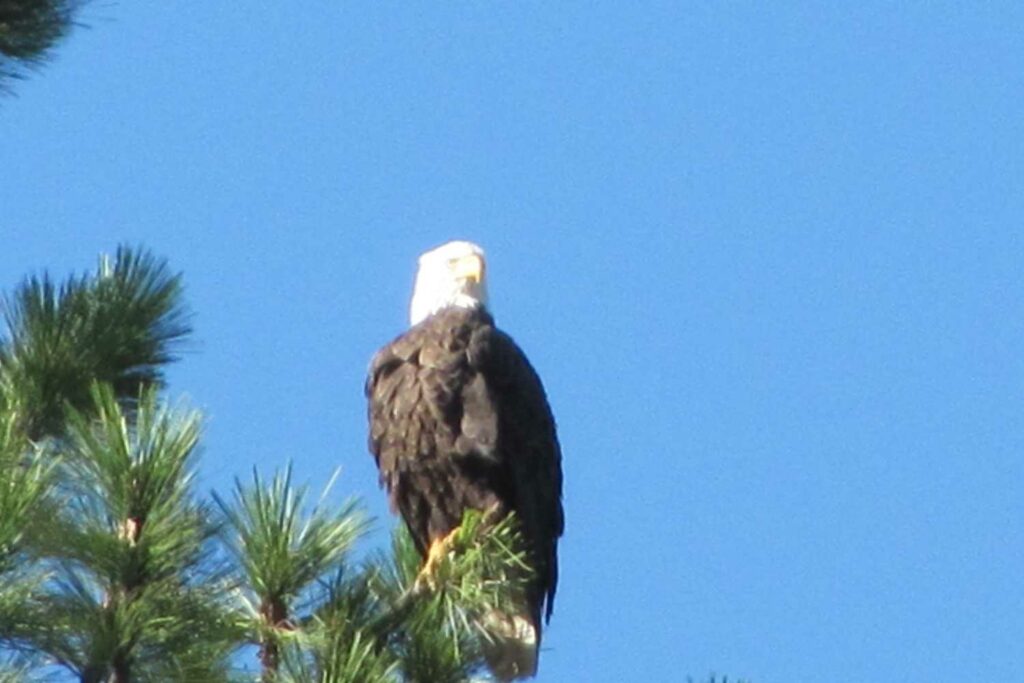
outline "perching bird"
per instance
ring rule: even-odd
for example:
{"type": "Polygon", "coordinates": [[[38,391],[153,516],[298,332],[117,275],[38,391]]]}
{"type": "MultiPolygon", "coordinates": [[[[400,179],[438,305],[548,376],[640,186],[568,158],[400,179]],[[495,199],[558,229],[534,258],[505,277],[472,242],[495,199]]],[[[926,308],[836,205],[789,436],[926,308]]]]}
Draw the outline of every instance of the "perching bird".
{"type": "Polygon", "coordinates": [[[557,581],[557,542],[563,531],[561,458],[554,420],[540,379],[517,344],[495,326],[488,308],[484,252],[471,242],[454,241],[421,255],[410,310],[410,329],[382,348],[372,359],[366,386],[370,427],[369,444],[394,511],[401,513],[428,572],[446,551],[446,541],[459,525],[467,508],[501,516],[514,511],[535,573],[520,614],[486,616],[501,636],[487,658],[493,674],[502,682],[535,675],[543,617],[550,620],[557,581]]]}

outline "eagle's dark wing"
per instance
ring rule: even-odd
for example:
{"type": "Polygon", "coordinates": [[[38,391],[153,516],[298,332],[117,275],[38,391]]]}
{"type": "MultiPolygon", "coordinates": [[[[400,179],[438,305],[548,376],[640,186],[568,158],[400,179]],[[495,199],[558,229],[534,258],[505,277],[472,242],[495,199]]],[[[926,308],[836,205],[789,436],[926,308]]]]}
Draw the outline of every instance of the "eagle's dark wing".
{"type": "Polygon", "coordinates": [[[467,349],[474,330],[491,322],[486,313],[454,309],[437,314],[412,328],[379,351],[372,360],[366,387],[370,428],[369,447],[376,460],[382,485],[388,490],[392,509],[403,516],[418,550],[424,555],[432,542],[444,537],[459,524],[466,509],[507,509],[509,480],[495,454],[497,416],[480,414],[492,411],[482,378],[469,365],[467,349]],[[463,434],[463,423],[467,423],[468,436],[463,434]],[[495,425],[485,434],[487,424],[495,425]]]}
{"type": "MultiPolygon", "coordinates": [[[[538,618],[545,602],[544,616],[550,617],[558,577],[557,542],[563,531],[561,455],[553,416],[541,381],[523,352],[509,336],[488,324],[475,330],[468,349],[470,365],[485,382],[491,408],[478,410],[482,415],[497,415],[497,456],[502,462],[511,487],[509,504],[519,518],[537,576],[537,590],[533,600],[538,618]]],[[[467,433],[466,417],[472,414],[472,402],[467,400],[462,433],[467,433]]]]}

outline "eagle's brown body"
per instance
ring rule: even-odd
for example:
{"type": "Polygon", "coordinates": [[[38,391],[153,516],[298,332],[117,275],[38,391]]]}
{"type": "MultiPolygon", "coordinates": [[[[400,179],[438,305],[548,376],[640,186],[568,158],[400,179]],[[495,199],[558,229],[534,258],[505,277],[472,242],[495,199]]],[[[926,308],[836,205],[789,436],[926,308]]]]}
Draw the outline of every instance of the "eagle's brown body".
{"type": "Polygon", "coordinates": [[[370,445],[393,508],[402,515],[420,552],[425,555],[432,544],[458,527],[465,509],[515,511],[537,576],[528,594],[530,617],[539,640],[541,616],[550,616],[557,579],[557,541],[563,529],[561,457],[554,422],[541,382],[525,356],[511,338],[495,328],[491,317],[484,309],[450,307],[433,314],[380,350],[372,360],[366,387],[369,403],[370,445]]]}

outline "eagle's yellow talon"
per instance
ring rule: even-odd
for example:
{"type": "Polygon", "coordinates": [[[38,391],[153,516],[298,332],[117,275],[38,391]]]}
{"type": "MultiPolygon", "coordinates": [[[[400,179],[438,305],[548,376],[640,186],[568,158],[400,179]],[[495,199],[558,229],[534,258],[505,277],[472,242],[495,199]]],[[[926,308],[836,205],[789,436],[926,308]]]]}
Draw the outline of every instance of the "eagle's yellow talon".
{"type": "Polygon", "coordinates": [[[426,560],[415,581],[416,590],[426,589],[432,591],[438,589],[437,572],[440,565],[449,552],[454,539],[459,529],[457,527],[443,537],[432,541],[427,554],[426,560]]]}

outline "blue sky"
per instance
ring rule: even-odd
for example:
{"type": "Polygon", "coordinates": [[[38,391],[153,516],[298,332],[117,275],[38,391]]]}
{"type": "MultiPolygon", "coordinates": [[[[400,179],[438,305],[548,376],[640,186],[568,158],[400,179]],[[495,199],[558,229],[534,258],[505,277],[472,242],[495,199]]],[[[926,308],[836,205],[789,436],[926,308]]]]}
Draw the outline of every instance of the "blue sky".
{"type": "Polygon", "coordinates": [[[417,253],[454,237],[476,240],[489,251],[492,302],[499,322],[525,349],[544,379],[560,426],[566,480],[562,578],[538,681],[673,681],[714,672],[756,681],[1010,681],[1023,671],[1024,365],[1024,10],[1019,3],[736,3],[314,3],[297,13],[292,3],[110,3],[92,2],[53,63],[0,102],[0,283],[7,290],[30,270],[82,271],[121,242],[147,245],[184,273],[197,330],[192,350],[171,373],[172,390],[208,413],[202,483],[223,492],[255,464],[267,471],[293,459],[298,476],[316,484],[342,465],[339,491],[360,495],[379,522],[369,545],[382,545],[391,522],[365,445],[364,370],[374,350],[403,329],[417,253]]]}

